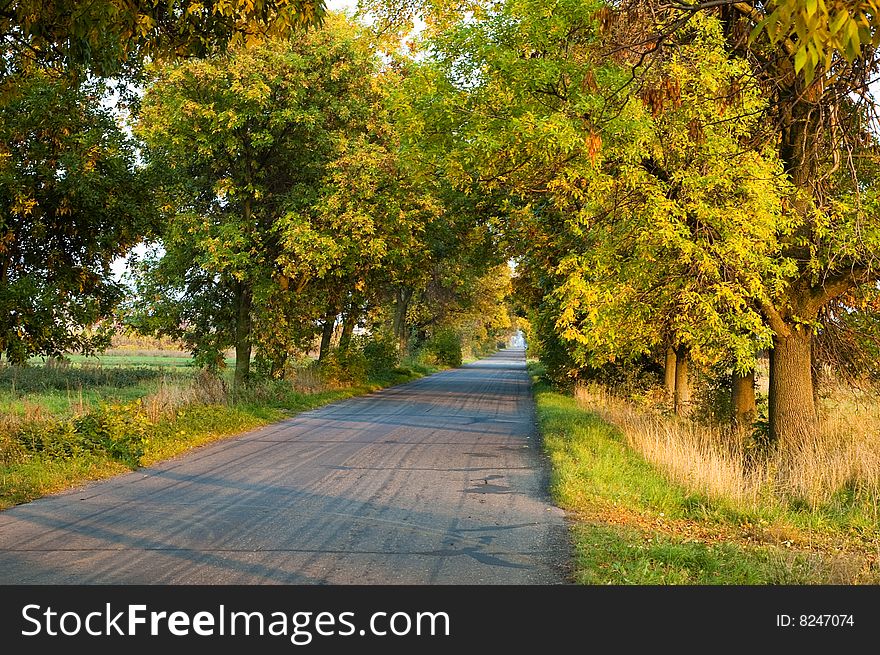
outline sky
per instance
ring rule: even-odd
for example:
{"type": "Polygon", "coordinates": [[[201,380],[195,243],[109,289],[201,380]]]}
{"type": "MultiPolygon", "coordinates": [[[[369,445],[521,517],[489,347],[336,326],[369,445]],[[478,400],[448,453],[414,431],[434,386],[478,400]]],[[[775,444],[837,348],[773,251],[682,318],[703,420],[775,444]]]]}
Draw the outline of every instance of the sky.
{"type": "Polygon", "coordinates": [[[349,10],[350,12],[353,11],[356,6],[356,0],[327,0],[326,4],[326,8],[332,11],[349,10]]]}

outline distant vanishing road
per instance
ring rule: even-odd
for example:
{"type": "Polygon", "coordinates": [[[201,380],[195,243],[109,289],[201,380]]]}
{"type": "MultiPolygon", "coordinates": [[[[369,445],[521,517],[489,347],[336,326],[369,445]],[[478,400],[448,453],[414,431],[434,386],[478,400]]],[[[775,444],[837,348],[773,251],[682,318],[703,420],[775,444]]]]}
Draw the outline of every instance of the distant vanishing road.
{"type": "Polygon", "coordinates": [[[505,350],[471,365],[297,415],[292,419],[194,450],[167,462],[0,512],[0,584],[550,584],[567,582],[569,550],[563,514],[547,497],[545,467],[535,431],[533,402],[522,350],[505,350]]]}

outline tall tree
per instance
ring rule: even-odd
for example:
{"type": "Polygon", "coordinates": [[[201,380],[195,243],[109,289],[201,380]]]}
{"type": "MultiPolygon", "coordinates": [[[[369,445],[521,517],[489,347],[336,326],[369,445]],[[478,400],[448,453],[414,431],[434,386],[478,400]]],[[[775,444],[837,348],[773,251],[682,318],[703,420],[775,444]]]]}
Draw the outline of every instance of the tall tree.
{"type": "Polygon", "coordinates": [[[277,2],[273,0],[206,2],[144,0],[139,2],[48,0],[3,2],[0,10],[0,196],[2,200],[0,262],[0,346],[15,361],[36,353],[55,354],[71,349],[92,349],[101,343],[87,328],[107,315],[122,294],[109,273],[110,264],[147,234],[154,215],[145,186],[135,165],[134,148],[104,105],[112,96],[110,83],[116,91],[135,79],[146,59],[202,54],[223,49],[230,43],[290,32],[321,21],[323,2],[277,2]]]}
{"type": "MultiPolygon", "coordinates": [[[[327,224],[313,211],[330,163],[335,161],[347,136],[363,132],[376,100],[372,84],[377,62],[366,42],[358,37],[358,28],[339,15],[329,15],[322,30],[312,31],[296,41],[234,47],[227,56],[158,67],[144,98],[139,132],[147,143],[152,163],[167,176],[169,228],[163,239],[167,254],[157,270],[169,294],[187,302],[199,292],[188,287],[206,280],[222,289],[231,306],[201,305],[201,311],[232,316],[231,323],[216,322],[211,333],[224,336],[200,342],[213,349],[231,345],[236,349],[236,382],[243,383],[249,375],[255,319],[267,326],[274,321],[261,319],[260,312],[293,302],[309,283],[326,276],[343,258],[349,236],[339,225],[327,224]]],[[[167,331],[188,330],[172,316],[167,331]]],[[[202,332],[189,335],[199,342],[202,332]]]]}
{"type": "Polygon", "coordinates": [[[644,347],[640,326],[656,326],[695,357],[703,351],[733,348],[744,375],[750,351],[771,338],[770,428],[773,438],[799,437],[815,429],[813,340],[829,307],[876,284],[878,227],[875,210],[876,138],[869,128],[872,117],[867,83],[877,68],[878,13],[874,2],[853,0],[844,2],[609,2],[512,0],[501,5],[486,6],[458,26],[430,35],[436,65],[426,77],[434,95],[424,103],[435,126],[438,157],[446,159],[448,177],[460,185],[510,189],[529,240],[562,254],[565,265],[544,256],[545,270],[538,275],[558,319],[539,322],[582,344],[582,352],[609,358],[644,347]],[[703,70],[686,99],[676,57],[710,43],[714,50],[692,70],[703,70]],[[641,217],[643,229],[629,231],[620,214],[638,218],[637,207],[655,212],[641,217]],[[736,205],[744,192],[750,214],[737,235],[736,205]],[[595,265],[591,250],[597,246],[618,254],[595,265]],[[546,231],[571,235],[566,248],[558,248],[557,240],[546,231]],[[605,344],[595,326],[608,319],[605,344]],[[596,169],[608,176],[604,188],[597,185],[596,169]],[[732,161],[746,162],[744,178],[732,161]],[[616,186],[620,202],[607,204],[616,186]],[[612,284],[597,290],[602,276],[612,284]],[[628,180],[642,180],[634,190],[628,180]]]}
{"type": "MultiPolygon", "coordinates": [[[[775,334],[771,351],[770,418],[771,434],[778,439],[805,435],[814,430],[817,417],[812,363],[814,334],[820,329],[820,316],[849,292],[874,286],[880,277],[876,255],[880,241],[876,188],[872,182],[876,164],[876,136],[870,128],[874,104],[868,86],[880,63],[876,47],[880,38],[880,13],[876,2],[869,0],[844,0],[833,2],[800,2],[793,0],[769,2],[673,2],[669,21],[683,23],[704,12],[714,13],[723,21],[730,50],[741,54],[750,64],[752,77],[764,87],[770,100],[763,115],[767,143],[776,148],[792,187],[787,209],[797,227],[783,240],[783,254],[795,267],[786,285],[762,304],[762,313],[775,334]]],[[[668,20],[648,39],[659,45],[664,43],[669,33],[668,20]]]]}

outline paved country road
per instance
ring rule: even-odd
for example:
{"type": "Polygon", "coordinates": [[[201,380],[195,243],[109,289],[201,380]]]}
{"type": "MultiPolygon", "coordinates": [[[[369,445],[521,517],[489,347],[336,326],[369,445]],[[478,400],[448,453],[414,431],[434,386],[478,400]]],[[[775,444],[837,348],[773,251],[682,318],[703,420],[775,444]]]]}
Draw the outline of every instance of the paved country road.
{"type": "Polygon", "coordinates": [[[546,470],[535,430],[533,402],[522,350],[506,350],[475,363],[372,394],[339,402],[197,450],[164,463],[0,512],[0,584],[549,584],[566,582],[569,550],[563,513],[552,505],[546,491],[546,470]]]}

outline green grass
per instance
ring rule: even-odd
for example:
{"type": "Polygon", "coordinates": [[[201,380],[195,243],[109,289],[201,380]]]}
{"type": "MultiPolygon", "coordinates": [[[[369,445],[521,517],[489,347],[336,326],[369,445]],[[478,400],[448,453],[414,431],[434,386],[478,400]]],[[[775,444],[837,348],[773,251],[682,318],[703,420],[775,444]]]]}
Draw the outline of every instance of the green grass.
{"type": "Polygon", "coordinates": [[[582,584],[695,585],[813,584],[822,582],[814,556],[802,553],[791,555],[772,547],[757,547],[745,548],[732,542],[704,543],[671,538],[662,534],[647,535],[641,530],[631,527],[582,523],[574,526],[573,533],[576,546],[576,567],[575,582],[582,584]]]}
{"type": "Polygon", "coordinates": [[[192,373],[142,365],[126,367],[75,366],[56,368],[39,366],[21,367],[0,366],[0,414],[23,415],[34,412],[56,416],[69,416],[97,406],[102,402],[128,402],[155,392],[163,380],[182,380],[190,378],[192,373]]]}
{"type": "Polygon", "coordinates": [[[529,364],[535,380],[534,390],[544,446],[552,464],[551,489],[554,500],[571,515],[575,558],[574,581],[585,584],[797,584],[864,581],[877,583],[877,567],[842,548],[843,554],[833,556],[819,548],[791,547],[788,536],[801,535],[804,524],[809,525],[817,542],[846,543],[846,537],[834,529],[834,521],[814,514],[809,518],[792,511],[785,513],[776,508],[743,511],[730,502],[711,501],[670,481],[628,447],[620,430],[580,407],[573,397],[552,388],[540,379],[540,365],[529,364]]]}
{"type": "MultiPolygon", "coordinates": [[[[64,357],[72,368],[105,368],[121,367],[128,368],[132,367],[179,368],[194,368],[193,358],[187,354],[179,351],[143,351],[123,349],[114,349],[96,356],[88,356],[76,354],[69,354],[64,357]]],[[[31,367],[42,367],[44,363],[44,357],[34,357],[28,362],[31,367]]],[[[226,358],[226,364],[234,367],[234,358],[226,358]]]]}

